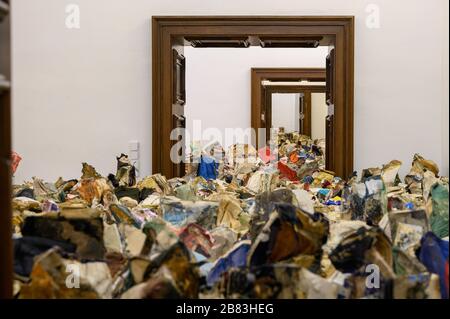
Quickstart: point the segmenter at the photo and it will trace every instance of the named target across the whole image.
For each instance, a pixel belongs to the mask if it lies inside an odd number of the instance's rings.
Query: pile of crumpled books
[[[15,294],[17,298],[320,298],[448,298],[448,234],[449,230],[448,179],[440,176],[436,164],[415,154],[409,174],[402,181],[398,174],[401,162],[394,160],[380,168],[368,168],[346,181],[325,170],[323,148],[319,142],[297,134],[282,134],[275,149],[266,148],[259,151],[248,145],[233,145],[222,159],[214,157],[213,153],[226,153],[218,146],[198,152],[185,177],[168,180],[159,173],[137,181],[134,167],[125,154],[117,158],[117,172],[106,177],[100,176],[92,166],[83,162],[82,175],[78,180],[59,179],[54,183],[47,183],[38,178],[22,185],[15,186],[13,204]]]

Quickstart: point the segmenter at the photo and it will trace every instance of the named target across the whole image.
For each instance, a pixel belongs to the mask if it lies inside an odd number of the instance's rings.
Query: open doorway
[[[272,128],[276,129],[281,127],[286,131],[287,124],[287,131],[296,131],[301,134],[306,135],[314,139],[322,139],[326,141],[325,123],[327,114],[326,105],[326,68],[252,68],[251,72],[252,84],[251,105],[253,117],[259,117],[264,125],[266,134],[266,140],[270,140],[270,133]],[[328,144],[332,142],[331,137]]]
[[[302,135],[306,135],[313,139],[321,139],[325,140],[325,119],[327,114],[327,110],[324,91],[308,90],[308,87],[286,86],[267,86],[265,91],[266,99],[267,114],[271,114],[270,119],[271,123],[270,127],[276,130],[291,131],[295,131]],[[266,132],[270,132],[268,129]]]
[[[172,147],[181,142],[178,135],[173,133],[175,128],[186,128],[185,105],[186,87],[184,70],[186,63],[184,52],[186,46],[201,48],[231,47],[246,50],[251,47],[272,48],[314,48],[320,46],[326,46],[331,48],[329,56],[326,60],[327,78],[326,100],[329,107],[327,118],[328,133],[336,154],[327,158],[327,167],[338,175],[347,177],[353,170],[353,17],[326,17],[322,16],[296,17],[204,17],[153,17],[153,171],[161,173],[169,177],[184,175],[184,166],[182,161],[174,162],[171,157]],[[265,128],[264,123],[260,116],[254,116],[253,107],[250,126],[254,129],[253,143],[257,146],[261,139],[257,132],[259,128]]]
[[[324,84],[311,89],[321,89],[325,93],[325,60],[328,53],[328,47],[308,48],[263,48],[259,47],[241,48],[198,48],[190,46],[184,46],[184,53],[186,67],[184,116],[186,120],[185,140],[187,164],[199,156],[190,157],[192,153],[199,154],[199,149],[205,149],[200,145],[206,145],[215,141],[222,146],[226,154],[232,146],[237,144],[242,145],[253,144],[251,122],[251,95],[252,70],[256,67],[277,66],[316,67],[322,70],[322,82],[315,82]],[[296,82],[280,82],[274,81],[262,86],[268,90],[274,88],[281,94],[281,99],[290,97],[290,90],[296,88]],[[295,115],[289,113],[294,105],[287,105],[273,115],[294,119]],[[269,138],[271,126],[266,126],[267,140],[262,135],[257,146],[258,150],[265,146]],[[299,132],[298,128],[293,125],[284,125],[287,132]],[[298,87],[305,90],[305,98],[310,98],[310,85]],[[305,128],[310,127],[310,122],[305,119]],[[306,108],[310,103],[306,100],[304,104]],[[310,129],[306,135],[311,135]]]

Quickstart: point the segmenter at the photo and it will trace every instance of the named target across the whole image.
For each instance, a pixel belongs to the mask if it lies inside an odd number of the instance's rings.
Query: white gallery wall
[[[328,114],[328,107],[326,103],[326,93],[312,93],[311,96],[311,137],[314,139],[321,139],[325,138],[326,134],[326,130],[325,119]]]
[[[192,141],[197,141],[203,138],[194,132],[194,123],[204,131],[204,139],[211,140],[215,130],[218,134],[217,139],[226,148],[235,142],[242,143],[250,143],[246,136],[226,136],[226,128],[231,132],[236,128],[245,130],[250,128],[251,104],[251,67],[316,67],[325,68],[326,57],[328,53],[328,47],[308,48],[262,48],[258,47],[240,48],[199,48],[185,47],[184,52],[186,59],[186,96],[185,115],[187,120],[186,127]],[[286,108],[283,113],[273,111],[273,118],[275,122],[280,115],[280,121],[284,121],[283,115],[288,116],[293,124],[295,122],[294,111]],[[294,106],[294,102],[283,94],[278,101],[285,106]]]
[[[284,128],[285,132],[299,131],[299,119],[300,107],[299,102],[300,98],[300,94],[290,93],[289,94],[283,93],[273,93],[272,96],[272,128]]]
[[[201,0],[135,0],[127,2],[116,0],[13,0],[12,6],[13,58],[13,146],[24,158],[16,174],[16,183],[35,175],[54,181],[60,174],[67,178],[80,176],[81,162],[86,161],[97,167],[102,175],[115,170],[115,156],[128,151],[129,140],[137,140],[140,144],[140,172],[145,175],[151,173],[151,15],[355,15],[355,169],[380,165],[394,158],[404,161],[404,173],[414,153],[418,152],[436,161],[448,175],[448,119],[448,81],[448,0],[442,0],[250,0],[207,1]],[[80,29],[67,29],[65,7],[71,3],[79,5],[81,17]],[[375,16],[379,11],[379,26]]]

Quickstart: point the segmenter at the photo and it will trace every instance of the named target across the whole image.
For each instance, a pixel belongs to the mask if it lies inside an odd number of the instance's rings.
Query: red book
[[[297,174],[297,173],[286,165],[279,161],[278,164],[278,168],[281,174],[281,176],[286,178],[290,180],[291,181],[298,181]]]

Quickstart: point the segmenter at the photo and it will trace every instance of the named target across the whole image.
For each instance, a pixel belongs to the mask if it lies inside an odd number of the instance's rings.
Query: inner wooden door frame
[[[290,93],[317,92],[326,93],[326,85],[270,85],[264,86],[262,81],[283,82],[301,81],[318,82],[326,82],[326,68],[251,68],[251,109],[252,123],[257,122],[256,116],[260,119],[260,123],[266,130],[266,140],[268,140],[270,135],[271,117],[271,113],[269,109],[271,105],[270,97],[265,94],[271,95],[273,93]],[[311,128],[309,124],[309,132]],[[308,118],[306,122],[308,125]]]
[[[272,125],[272,95],[279,93],[283,94],[294,93],[299,93],[304,94],[304,99],[306,103],[306,108],[305,112],[306,116],[304,120],[304,130],[299,133],[306,135],[311,136],[312,130],[312,123],[311,111],[312,107],[311,96],[312,93],[326,93],[326,85],[268,85],[263,88],[263,93],[262,93],[264,101],[262,107],[264,110],[263,117],[265,122],[266,134],[266,140],[268,140],[270,132],[270,129]],[[325,117],[323,120],[325,121]]]
[[[172,47],[175,41],[181,37],[222,36],[258,36],[281,37],[321,37],[330,43],[321,43],[321,45],[333,45],[335,49],[334,90],[334,103],[333,143],[336,147],[332,170],[339,176],[348,177],[353,171],[353,130],[354,76],[354,16],[153,16],[152,21],[152,87],[153,91],[152,120],[152,168],[154,173],[161,173],[169,178],[174,177],[175,168],[170,158],[171,146],[173,142],[170,138],[173,124],[172,113],[173,80],[172,75]],[[262,127],[260,117],[251,116],[251,127],[257,129]],[[261,110],[254,110],[259,115]]]

